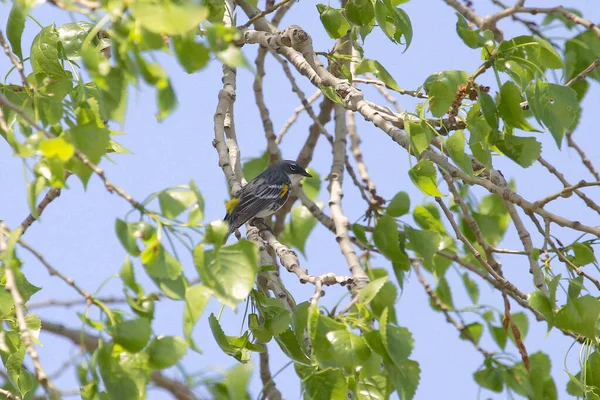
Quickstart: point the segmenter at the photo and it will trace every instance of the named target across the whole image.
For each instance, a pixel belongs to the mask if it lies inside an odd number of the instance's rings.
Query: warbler
[[[313,177],[300,165],[296,161],[285,160],[277,163],[268,168],[243,187],[240,195],[229,200],[226,204],[226,209],[227,213],[224,220],[229,222],[229,231],[224,240],[225,243],[229,236],[238,228],[248,221],[254,218],[265,218],[277,212],[286,202],[289,198],[292,185],[296,184],[304,177]]]

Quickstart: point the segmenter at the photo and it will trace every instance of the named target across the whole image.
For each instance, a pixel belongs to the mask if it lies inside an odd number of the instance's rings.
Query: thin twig
[[[24,234],[27,230],[41,215],[47,206],[53,201],[60,196],[61,192],[61,188],[51,188],[40,202],[37,207],[37,217],[30,213],[26,218],[21,224],[21,226],[23,229],[22,234]],[[68,170],[65,174],[65,181],[71,174]]]
[[[256,21],[262,18],[267,15],[272,13],[281,7],[293,0],[282,0],[282,1],[270,7],[249,19],[246,23],[238,27],[236,27],[240,30],[246,29]]]
[[[418,263],[413,263],[413,268],[417,277],[417,278],[434,304],[442,311],[447,321],[455,327],[467,340],[471,342],[477,351],[478,351],[487,359],[491,358],[492,354],[481,348],[477,342],[466,327],[457,321],[450,315],[450,311],[446,305],[441,301],[435,292],[431,287],[421,272]]]
[[[15,67],[19,74],[24,87],[33,90],[33,86],[28,82],[24,72],[24,68],[17,58],[11,50],[9,45],[6,41],[3,34],[2,30],[0,30],[0,44],[3,48],[5,53]]]
[[[398,93],[402,95],[407,95],[413,97],[424,99],[428,99],[427,95],[419,91],[416,91],[400,89],[400,90],[392,88],[383,82],[379,80],[373,78],[371,74],[366,74],[367,78],[353,78],[353,82],[374,85],[387,88],[388,89],[393,90]],[[384,97],[391,97],[391,95],[386,92],[387,96]],[[398,112],[402,112],[403,110],[397,109]],[[389,101],[393,103],[398,103],[395,101]]]
[[[558,180],[562,183],[565,189],[573,187],[566,179],[562,173],[558,171],[558,169],[551,164],[542,157],[540,156],[538,160],[550,173],[556,176]],[[581,198],[588,207],[593,210],[600,214],[600,206],[591,199],[581,191],[576,188],[572,190],[577,196]],[[545,203],[544,203],[538,207],[542,208]],[[533,203],[537,204],[538,202]]]
[[[566,136],[567,138],[567,142],[568,146],[574,148],[577,152],[582,160],[583,163],[594,177],[596,181],[600,181],[600,175],[592,163],[583,150],[572,138],[573,132],[567,132]]]
[[[48,299],[28,304],[28,309],[30,310],[40,308],[54,307],[58,307],[69,308],[77,306],[85,306],[89,305],[88,300],[84,299],[77,299],[63,300],[50,298]],[[114,304],[125,303],[128,301],[124,298],[114,297],[105,297],[103,298],[97,298],[96,300],[104,304]]]
[[[557,193],[556,193],[536,202],[537,206],[544,207],[548,203],[560,197],[567,198],[565,197],[570,197],[572,192],[576,191],[577,189],[585,187],[600,186],[600,182],[587,182],[583,180],[578,183],[574,185],[565,187],[564,189]]]
[[[292,125],[296,122],[298,117],[302,111],[306,110],[305,106],[302,103],[299,107],[295,108],[292,115],[284,124],[282,128],[279,132],[276,139],[276,144],[280,144],[284,136],[289,130]],[[319,98],[322,94],[322,90],[317,90],[314,94],[307,99],[308,104],[311,104]]]

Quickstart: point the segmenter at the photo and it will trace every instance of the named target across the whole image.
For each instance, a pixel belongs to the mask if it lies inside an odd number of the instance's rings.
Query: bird
[[[289,199],[292,185],[299,183],[305,177],[313,177],[302,166],[295,161],[289,160],[283,160],[269,167],[243,187],[239,196],[233,198],[226,203],[226,213],[224,220],[229,222],[229,230],[224,239],[224,244],[234,231],[248,221],[254,218],[265,218],[277,212]]]

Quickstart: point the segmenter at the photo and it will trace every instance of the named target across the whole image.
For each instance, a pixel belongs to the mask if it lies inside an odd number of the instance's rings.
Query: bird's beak
[[[312,178],[312,175],[311,175],[306,171],[305,170],[300,174],[306,177]]]

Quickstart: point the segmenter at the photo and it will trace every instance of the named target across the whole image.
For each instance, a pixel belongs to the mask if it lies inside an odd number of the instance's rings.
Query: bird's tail
[[[225,221],[229,222],[229,228],[228,232],[224,238],[223,244],[226,244],[228,239],[235,229],[231,223],[232,223],[231,218],[231,214],[229,213],[227,213],[224,218],[224,222]]]

